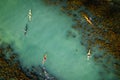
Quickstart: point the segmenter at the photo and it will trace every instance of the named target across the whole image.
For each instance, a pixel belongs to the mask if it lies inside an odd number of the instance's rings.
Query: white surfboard
[[[89,60],[91,56],[91,50],[89,49],[87,56],[87,60]]]
[[[30,8],[28,15],[28,20],[31,21],[32,21],[32,10]]]

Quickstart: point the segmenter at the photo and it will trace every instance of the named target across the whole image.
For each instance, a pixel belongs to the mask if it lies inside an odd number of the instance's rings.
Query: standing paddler
[[[87,56],[87,60],[89,60],[91,55],[91,50],[89,49]]]
[[[45,54],[43,58],[42,63],[44,65],[46,61],[47,57],[47,54]]]
[[[28,21],[31,21],[32,19],[32,10],[30,8],[28,15]]]

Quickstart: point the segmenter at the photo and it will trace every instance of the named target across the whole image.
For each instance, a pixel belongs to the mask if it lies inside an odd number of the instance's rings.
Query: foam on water
[[[23,66],[31,67],[32,65],[37,66],[37,65],[41,65],[42,59],[44,54],[47,54],[47,60],[45,63],[45,65],[48,71],[49,71],[61,80],[97,80],[101,77],[98,74],[99,68],[92,60],[88,61],[87,60],[87,51],[89,50],[86,50],[85,46],[81,45],[79,40],[82,40],[81,34],[80,36],[76,31],[71,28],[74,23],[71,18],[70,18],[61,12],[58,7],[51,6],[45,5],[42,1],[38,0],[16,0],[12,1],[8,0],[4,0],[0,5],[0,37],[2,40],[2,42],[13,43],[14,43],[14,47],[17,53],[19,53],[20,59],[21,63],[22,61]],[[29,9],[32,9],[32,21],[28,23],[28,17],[27,17]],[[28,31],[26,37],[24,34],[24,29],[26,24],[28,24]],[[76,38],[70,37],[72,36],[67,36],[68,32],[69,31],[70,31],[76,35]],[[99,53],[97,50],[96,51]]]

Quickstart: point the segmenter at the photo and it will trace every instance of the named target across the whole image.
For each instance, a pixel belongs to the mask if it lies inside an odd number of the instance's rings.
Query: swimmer
[[[91,50],[89,49],[87,56],[87,60],[89,60],[91,55]]]
[[[32,10],[30,8],[28,15],[28,20],[31,21],[32,19]]]
[[[28,27],[27,23],[24,30],[24,35],[28,34],[27,33]]]
[[[45,54],[43,58],[42,62],[43,66],[47,58],[47,54]]]

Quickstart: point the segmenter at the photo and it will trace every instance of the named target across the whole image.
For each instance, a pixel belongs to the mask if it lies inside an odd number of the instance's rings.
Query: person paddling
[[[30,9],[28,13],[28,21],[30,21],[31,23],[32,17],[32,10]]]
[[[87,56],[87,60],[89,60],[91,55],[91,50],[89,49]]]
[[[45,54],[43,58],[42,63],[44,65],[47,59],[47,54]]]

